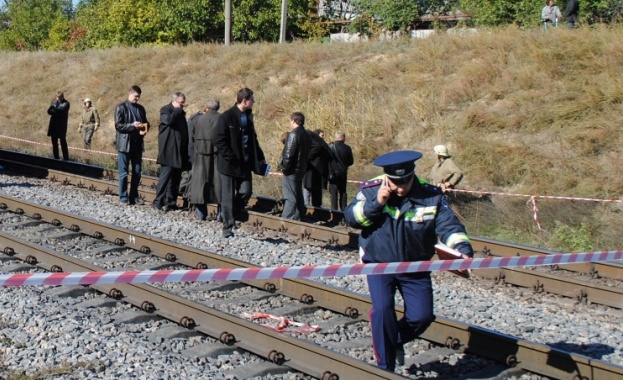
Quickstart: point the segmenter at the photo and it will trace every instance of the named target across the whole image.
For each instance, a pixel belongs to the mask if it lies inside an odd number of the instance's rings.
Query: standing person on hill
[[[580,9],[579,0],[569,0],[565,12],[565,19],[567,23],[568,28],[576,28],[576,24],[579,20],[579,11]]]
[[[433,148],[437,156],[437,160],[430,173],[431,183],[441,188],[444,193],[447,189],[451,189],[456,187],[463,177],[463,172],[454,162],[451,158],[445,145],[438,145]]]
[[[161,165],[161,169],[156,192],[156,196],[153,203],[153,208],[159,210],[177,210],[177,200],[182,171],[189,169],[190,165],[188,153],[188,128],[184,108],[186,100],[185,95],[179,91],[172,94],[172,101],[168,104],[162,107],[160,111],[160,117],[158,141],[158,152],[157,163]]]
[[[221,184],[217,166],[217,150],[213,142],[212,137],[220,115],[218,111],[220,107],[220,102],[215,99],[210,99],[205,103],[205,112],[191,120],[192,138],[194,149],[194,156],[192,170],[192,179],[190,185],[190,203],[194,205],[196,217],[200,220],[206,220],[207,214],[207,203],[214,203],[219,204],[221,195]]]
[[[304,127],[305,119],[304,115],[299,112],[294,112],[290,117],[290,131],[287,136],[280,160],[279,167],[283,173],[282,188],[285,201],[282,217],[288,219],[299,220],[306,215],[306,209],[303,197],[303,188],[302,184],[303,176],[306,171],[308,154],[310,149],[309,144],[309,135]]]
[[[54,159],[60,159],[58,146],[60,141],[61,151],[62,149],[63,160],[69,160],[68,147],[66,139],[68,120],[68,113],[70,108],[70,104],[64,97],[64,93],[60,91],[56,93],[55,99],[52,102],[47,111],[50,117],[47,135],[51,138]]]
[[[548,25],[556,27],[558,26],[558,23],[561,18],[561,13],[559,8],[555,4],[555,0],[546,0],[545,4],[546,4],[542,10],[541,14],[541,18],[546,29]]]
[[[310,148],[307,165],[307,171],[303,179],[304,194],[305,204],[317,207],[322,207],[322,194],[324,185],[324,181],[328,178],[328,166],[331,159],[331,153],[327,143],[323,140],[324,132],[321,130],[312,131],[306,130],[310,138]]]
[[[448,205],[446,199],[437,187],[420,183],[414,172],[416,160],[423,156],[419,151],[399,151],[385,154],[376,158],[373,163],[383,168],[384,174],[370,181],[363,183],[355,199],[344,212],[345,221],[352,227],[362,229],[359,236],[360,256],[364,263],[385,263],[429,261],[435,253],[435,245],[439,241],[462,253],[465,258],[473,256],[473,249],[465,229]],[[372,305],[370,316],[374,353],[379,367],[393,372],[397,363],[404,366],[404,344],[415,339],[425,331],[435,318],[433,311],[433,292],[430,271],[409,273],[368,275],[367,279]],[[398,321],[395,309],[395,294],[398,289],[403,299],[404,316]]]
[[[115,112],[116,145],[118,153],[119,191],[120,202],[127,204],[143,204],[143,201],[139,198],[138,187],[140,182],[142,170],[142,156],[144,149],[144,137],[149,130],[150,126],[146,116],[146,112],[144,107],[138,103],[140,99],[142,92],[139,86],[133,85],[130,88],[127,100],[116,107]],[[132,172],[130,190],[128,195],[128,183],[127,179],[130,166]]]
[[[243,88],[238,91],[236,104],[220,115],[217,125],[214,130],[212,139],[218,153],[217,164],[221,181],[221,210],[223,222],[223,237],[232,237],[235,224],[235,216],[240,216],[252,194],[252,174],[265,175],[267,168],[264,154],[258,143],[252,112],[254,101],[253,91],[248,88]]]
[[[347,205],[347,178],[348,168],[354,164],[354,160],[351,147],[345,143],[345,134],[342,130],[335,132],[335,140],[329,146],[333,159],[329,166],[329,189],[331,200],[331,209],[336,210],[344,210]]]
[[[78,130],[79,133],[83,133],[83,140],[85,149],[90,149],[92,137],[95,131],[97,131],[100,125],[100,119],[99,114],[97,110],[92,104],[91,99],[87,98],[84,101],[84,108],[82,113],[81,120]]]

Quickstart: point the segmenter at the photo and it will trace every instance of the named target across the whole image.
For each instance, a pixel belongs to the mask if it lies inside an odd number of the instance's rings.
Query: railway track
[[[566,265],[562,267],[535,268],[508,268],[475,270],[474,274],[479,277],[489,279],[502,286],[506,284],[528,288],[538,293],[549,293],[571,298],[585,304],[597,304],[623,309],[623,264],[615,262]],[[309,207],[305,221],[295,221],[279,218],[283,205],[281,200],[262,197],[254,197],[250,200],[248,209],[241,221],[249,224],[259,230],[269,230],[276,231],[290,238],[319,241],[331,245],[357,247],[358,231],[343,226],[343,214],[339,211]],[[36,176],[106,194],[117,194],[117,171],[93,166],[61,161],[9,151],[0,150],[0,162],[9,169]],[[551,254],[555,252],[472,236],[472,243],[478,257],[489,256],[501,257]],[[147,204],[154,201],[157,178],[144,176],[141,180],[142,187],[141,194]],[[208,205],[208,216],[215,219],[217,212],[217,205]],[[185,206],[181,197],[178,201],[179,206]]]
[[[454,321],[439,318],[423,337],[446,350],[457,350],[479,354],[510,365],[520,364],[522,368],[554,378],[592,379],[603,378],[619,378],[621,368],[545,346],[532,344],[506,335],[498,334],[472,326],[461,326]],[[99,240],[106,239],[118,246],[136,249],[140,252],[158,255],[170,265],[184,265],[194,267],[206,265],[210,268],[244,266],[250,264],[229,262],[219,255],[208,260],[204,251],[191,254],[184,248],[171,246],[170,242],[159,242],[155,238],[120,229],[105,229],[101,226],[92,227],[71,215],[44,216],[51,212],[14,199],[6,198],[1,201],[6,206],[5,210],[68,228],[72,233],[85,234]],[[326,288],[308,281],[282,280],[284,282],[251,284],[257,288],[267,290],[271,295],[278,294],[293,298],[302,304],[301,308],[318,307],[335,312],[353,321],[365,321],[370,305],[368,300],[360,296],[353,297],[349,294],[338,296]],[[75,185],[89,190],[115,193],[116,183],[94,179],[83,175],[75,176],[47,169],[45,177],[70,185]],[[173,312],[163,312],[162,301],[152,302],[145,294],[129,297],[129,290],[117,288],[125,299],[137,298],[133,304],[140,307],[151,304],[156,308],[150,312],[169,314],[169,318],[183,325],[188,325],[189,318],[195,322],[201,318]],[[50,270],[56,265],[64,271],[71,271],[66,264],[61,265],[42,260],[35,256],[36,261],[21,252],[15,255]],[[325,221],[319,220],[316,228],[327,228],[340,231],[345,229],[325,227],[322,223],[339,226],[339,213],[335,213]],[[253,206],[261,208],[279,207],[279,202],[259,198]],[[339,371],[326,370],[321,374],[314,372],[310,375],[320,378],[340,375]],[[296,351],[287,346],[276,346],[281,350],[270,350],[275,361],[275,352],[291,354]],[[315,239],[313,227],[306,227],[310,233],[296,236],[302,239]],[[485,253],[496,243],[483,240],[483,248],[476,248]],[[262,213],[250,210],[249,219],[260,218]],[[282,233],[292,236],[293,226],[280,229]],[[224,330],[205,332],[217,338]],[[268,228],[262,223],[253,222],[256,228]],[[145,199],[149,201],[149,190],[145,190]],[[514,252],[519,247],[510,247],[507,252]],[[288,364],[295,361],[288,356],[285,360]],[[595,276],[595,272],[602,274],[602,270],[588,271]],[[356,236],[356,232],[347,230],[347,234]],[[12,169],[11,164],[4,163],[5,167]],[[105,294],[110,294],[111,289],[104,289]],[[205,322],[196,324],[201,326],[211,324]],[[351,378],[342,372],[341,378]],[[273,215],[267,215],[272,219],[280,220]],[[500,276],[500,281],[504,282],[506,276]],[[252,348],[245,347],[241,347],[253,352]],[[260,352],[263,357],[272,357]],[[308,354],[303,361],[309,361]],[[340,244],[334,240],[332,244]]]
[[[5,255],[23,260],[27,265],[42,267],[49,271],[74,272],[117,270],[130,266],[135,269],[177,267],[248,268],[249,264],[226,258],[221,255],[177,245],[172,242],[95,221],[1,195],[2,228],[17,231],[27,228],[37,228],[38,233],[46,231],[44,236],[33,240],[54,242],[58,250],[51,250],[22,238],[29,233],[0,233],[0,247]],[[145,312],[159,315],[175,322],[185,328],[196,330],[218,339],[225,345],[233,345],[261,356],[278,365],[284,365],[318,379],[350,379],[360,375],[369,378],[403,378],[401,376],[383,371],[363,361],[349,357],[315,343],[278,333],[257,324],[218,310],[219,305],[229,310],[233,303],[231,299],[216,297],[214,301],[200,303],[169,291],[166,286],[114,284],[110,285],[94,285],[95,289],[117,299],[131,303]],[[553,378],[604,379],[617,378],[623,374],[623,368],[573,354],[443,318],[438,318],[422,337],[432,343],[435,355],[454,351],[474,354]],[[371,304],[368,298],[310,281],[284,279],[276,281],[247,281],[254,290],[247,290],[243,296],[237,295],[238,302],[248,305],[280,297],[291,301],[277,303],[273,313],[291,315],[303,318],[314,314],[314,310],[330,310],[333,321],[327,321],[326,316],[319,324],[346,329],[366,321]],[[183,286],[182,294],[193,294],[196,299],[209,299],[211,293],[222,292],[240,285],[214,283],[198,284]],[[79,251],[64,253],[77,246],[73,239],[91,239],[80,244],[94,248],[85,252]],[[413,359],[417,362],[429,360],[429,353]],[[359,341],[363,351],[370,341]],[[333,348],[339,350],[340,343],[332,343]],[[318,322],[311,317],[309,324]]]

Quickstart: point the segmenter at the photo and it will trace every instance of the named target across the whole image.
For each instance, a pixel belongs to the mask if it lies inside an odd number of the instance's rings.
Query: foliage
[[[71,0],[6,0],[2,12],[3,27],[0,31],[0,50],[37,50],[43,48],[50,48],[57,49],[62,47],[64,41],[69,35],[68,23],[72,16]]]
[[[623,18],[623,2],[620,0],[594,0],[592,1],[583,1],[580,5],[580,17],[586,20],[590,23],[605,22],[621,22]]]
[[[458,8],[470,15],[473,22],[476,26],[500,26],[514,23],[524,27],[535,26],[540,23],[540,15],[541,9],[545,6],[545,2],[540,0],[522,0],[510,2],[506,0],[459,0]],[[620,21],[623,14],[623,2],[619,0],[582,0],[580,3],[580,19],[585,21],[589,24],[599,22],[611,22]],[[567,1],[561,1],[557,2],[564,20],[564,15]]]
[[[419,13],[419,7],[417,2],[413,0],[353,0],[353,6],[359,15],[359,19],[372,18],[381,25],[384,29],[391,30],[407,30],[417,20]],[[361,22],[352,24],[352,30],[359,30],[361,27]]]
[[[558,226],[554,232],[552,241],[558,246],[569,252],[587,252],[594,249],[592,242],[594,238],[584,223],[578,228],[563,224]]]
[[[472,20],[476,25],[489,26],[494,26],[512,23],[515,19],[517,15],[516,12],[517,4],[526,1],[522,0],[515,2],[510,2],[506,0],[460,0],[459,4],[459,8],[470,15]],[[526,0],[529,1],[535,3],[537,2],[535,0]]]
[[[275,42],[279,39],[281,20],[281,0],[233,0],[232,33],[235,40],[246,42],[270,41]],[[287,34],[289,38],[309,37],[318,37],[318,33],[324,29],[318,24],[318,20],[313,20],[310,0],[288,0]]]

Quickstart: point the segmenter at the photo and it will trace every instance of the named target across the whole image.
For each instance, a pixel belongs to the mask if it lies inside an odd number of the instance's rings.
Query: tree
[[[413,25],[419,16],[420,6],[417,1],[413,0],[353,0],[353,7],[359,15],[359,19],[363,20],[367,18],[371,18],[383,28],[391,31],[400,30],[406,30]],[[353,23],[351,27],[355,30],[361,29],[359,23]]]
[[[279,38],[281,13],[281,0],[233,0],[233,18],[232,33],[235,40],[246,42],[253,42],[264,41],[277,42]],[[305,38],[316,33],[318,25],[314,21],[314,17],[311,11],[312,8],[309,0],[289,0],[287,12],[288,10],[287,34],[290,36]]]
[[[69,35],[69,22],[73,16],[71,0],[6,0],[2,12],[2,28],[0,28],[0,48],[6,50],[36,50],[44,48],[53,49],[60,48]]]
[[[493,26],[513,23],[516,17],[514,2],[506,0],[460,0],[459,8],[470,15],[471,19],[476,25],[487,26]]]

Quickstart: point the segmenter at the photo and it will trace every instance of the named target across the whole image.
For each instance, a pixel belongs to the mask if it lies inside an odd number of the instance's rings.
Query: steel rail
[[[560,379],[613,379],[623,377],[623,367],[529,342],[481,328],[438,317],[423,335],[424,339],[456,349],[464,350],[500,361],[509,365],[517,365],[529,371]],[[247,267],[251,265],[217,255],[177,245],[172,242],[141,234],[37,205],[32,205],[12,197],[0,196],[0,209],[13,209],[15,213],[29,215],[38,220],[51,220],[52,224],[66,226],[73,231],[79,231],[112,241],[119,245],[126,245],[142,251],[195,266],[202,260],[215,264]],[[312,304],[366,321],[371,304],[368,298],[305,280],[283,279],[270,285],[258,285],[269,291],[291,296],[290,294],[298,295],[303,303]],[[73,271],[71,267],[61,267],[61,271]],[[173,320],[181,321],[182,316],[175,314]],[[148,296],[139,298],[143,306]],[[402,314],[403,309],[397,308],[397,314]],[[162,301],[148,301],[156,305]],[[127,245],[124,236],[128,241]]]
[[[247,222],[256,228],[277,231],[303,240],[310,239],[326,242],[327,244],[357,247],[358,232],[344,228],[332,228],[343,222],[343,214],[338,211],[309,207],[308,216],[321,221],[321,225],[283,219],[278,216],[283,205],[280,200],[263,197],[254,197],[250,200],[248,212],[243,216],[242,221]],[[501,268],[497,270],[476,270],[474,274],[502,283],[531,288],[536,292],[546,292],[572,298],[583,303],[596,303],[623,309],[623,290],[617,289],[563,276],[550,275],[521,268],[509,269]],[[68,171],[59,171],[37,167],[3,158],[7,151],[0,150],[0,159],[12,169],[28,173],[41,173],[51,180],[112,195],[117,192],[117,186],[111,184],[110,179],[117,178],[118,172],[109,169],[99,170],[89,165],[84,168],[79,168],[85,164],[55,160],[8,151],[10,158],[27,157],[27,161],[64,168],[61,163],[67,164]],[[472,243],[475,250],[486,255],[499,256],[535,255],[557,253],[551,251],[515,244],[505,243],[479,237],[472,237]],[[571,264],[560,268],[567,271],[585,273],[594,278],[601,276],[623,281],[623,266],[619,263],[609,262],[605,263]],[[152,202],[155,195],[154,191],[158,178],[150,177],[142,177],[142,182],[146,184],[141,191],[146,201]],[[95,179],[72,173],[91,173],[96,176],[102,173],[108,180]],[[216,218],[217,206],[212,204],[208,206],[208,215]],[[177,204],[181,206],[183,202],[180,197]]]
[[[320,379],[400,379],[404,377],[383,370],[361,361],[305,341],[288,336],[254,323],[211,308],[148,285],[136,284],[112,284],[110,285],[92,285],[95,289],[132,304],[146,312],[155,314],[218,339],[224,344],[233,345],[263,357],[276,364],[283,365]],[[0,232],[0,243],[4,252],[11,252],[11,256],[17,257],[31,264],[49,269],[82,272],[101,271],[100,267],[95,266],[78,259],[57,253],[48,249]]]

